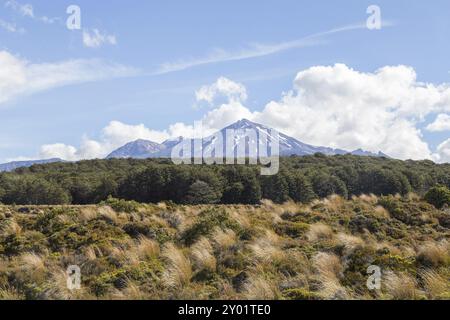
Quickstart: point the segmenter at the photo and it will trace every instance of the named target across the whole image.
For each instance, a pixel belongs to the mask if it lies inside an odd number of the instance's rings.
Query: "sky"
[[[391,0],[387,1],[342,0],[213,1],[202,0],[182,1],[164,1],[120,0],[102,1],[0,0],[0,162],[58,157],[69,160],[101,158],[128,142],[143,138],[157,142],[180,136],[190,137],[194,121],[202,121],[206,135],[244,118],[267,125],[309,144],[352,150],[380,151],[399,159],[428,159],[441,163],[450,162],[450,21],[450,2],[446,0],[426,1]],[[368,28],[377,18],[369,7],[379,7],[380,28]],[[79,7],[80,25],[74,15],[71,5]]]

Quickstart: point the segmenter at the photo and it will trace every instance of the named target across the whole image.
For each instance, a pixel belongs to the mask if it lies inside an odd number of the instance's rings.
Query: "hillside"
[[[365,195],[348,200],[335,196],[306,205],[290,202],[278,205],[266,200],[259,206],[184,206],[168,204],[147,205],[111,199],[99,206],[0,206],[0,299],[268,299],[450,299],[450,213],[448,209],[438,210],[411,194],[405,197],[378,197]],[[71,265],[78,265],[81,270],[81,290],[69,291],[66,284],[66,269]],[[366,285],[368,279],[367,268],[372,265],[378,266],[382,272],[380,291],[370,291]]]

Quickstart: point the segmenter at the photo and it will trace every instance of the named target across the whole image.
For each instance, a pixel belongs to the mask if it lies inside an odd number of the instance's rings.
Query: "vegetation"
[[[450,212],[448,207],[437,208],[413,194],[391,196],[359,195],[350,199],[337,195],[303,204],[289,201],[279,205],[265,199],[258,205],[181,205],[173,203],[143,204],[110,198],[99,205],[73,206],[30,206],[0,205],[0,299],[295,299],[306,300],[329,299],[450,299]],[[84,181],[86,189],[81,188],[83,174],[74,177],[68,168],[75,166],[127,165],[127,161],[111,162],[94,162],[34,168],[2,177],[7,180],[35,178],[58,181],[76,179],[78,195],[94,196],[86,190],[98,190],[93,181]],[[77,264],[81,269],[81,290],[67,289],[66,269]],[[369,276],[367,270],[373,264],[382,269],[381,290],[369,290],[366,284]],[[237,180],[231,169],[215,168],[236,184],[227,185],[233,190],[247,189],[252,178]],[[300,170],[291,182],[310,193],[314,180],[310,184],[303,178],[315,174]],[[261,181],[262,195],[270,183],[290,191],[290,184],[281,180]],[[115,185],[110,181],[120,181],[121,172],[106,168],[104,172],[114,172],[117,177],[102,177],[101,185]],[[195,182],[202,181],[213,187],[218,180],[196,172]],[[417,181],[426,181],[438,167],[424,163],[430,169],[421,173]],[[202,200],[214,193],[202,183],[196,183]],[[180,176],[195,174],[160,164],[171,172]],[[166,176],[155,183],[170,183],[171,178]],[[326,189],[335,183],[331,178],[324,185]],[[291,165],[293,169],[300,159],[293,159]],[[281,201],[285,191],[281,191],[276,198]],[[328,165],[323,171],[338,170]],[[139,163],[144,173],[146,162]],[[177,197],[177,188],[170,196]],[[378,176],[371,181],[383,181]],[[325,161],[344,161],[331,158]],[[350,188],[360,188],[356,183]],[[235,193],[241,197],[250,195]],[[81,174],[88,169],[80,168]],[[443,176],[434,176],[439,181]]]
[[[131,159],[96,160],[73,163],[56,163],[17,169],[14,173],[0,173],[0,203],[6,204],[29,205],[72,204],[76,205],[97,204],[107,200],[109,196],[120,199],[133,200],[142,203],[157,203],[163,201],[171,201],[177,204],[257,204],[263,199],[268,199],[276,203],[283,203],[289,200],[305,203],[337,194],[347,199],[363,194],[388,195],[415,193],[422,196],[433,187],[442,186],[428,195],[427,199],[438,207],[448,204],[448,195],[443,194],[445,188],[450,188],[450,164],[438,165],[430,161],[402,161],[380,158],[359,157],[350,155],[329,157],[319,154],[314,156],[282,158],[279,175],[262,177],[257,166],[177,166],[172,164],[170,160],[160,159],[137,160]]]
[[[450,206],[450,191],[447,187],[443,186],[438,186],[431,188],[425,195],[425,199],[431,204],[432,204],[437,208],[442,208],[445,206]]]

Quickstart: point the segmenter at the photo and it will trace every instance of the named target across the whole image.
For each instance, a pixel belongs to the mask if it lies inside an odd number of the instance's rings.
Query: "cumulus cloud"
[[[450,163],[450,139],[449,139],[445,141],[438,146],[437,151],[433,156],[434,160],[438,162],[445,163]]]
[[[439,114],[433,123],[429,124],[426,129],[432,132],[446,131],[450,131],[450,115],[448,114]]]
[[[95,29],[89,30],[85,29],[83,32],[83,43],[85,47],[92,48],[98,48],[106,44],[112,45],[116,45],[117,43],[116,36],[114,35],[110,35],[106,33],[102,32],[97,29],[93,28]]]
[[[180,136],[189,137],[193,135],[193,127],[180,123],[175,124],[170,126],[168,130],[159,131],[150,129],[142,124],[134,125],[130,125],[117,121],[111,121],[102,131],[100,139],[96,140],[90,139],[86,136],[83,137],[79,147],[60,143],[44,145],[40,148],[39,157],[43,159],[55,158],[59,158],[70,161],[75,161],[83,159],[90,159],[103,158],[116,149],[130,142],[140,139],[148,140],[160,143],[170,138],[175,138]]]
[[[210,85],[206,85],[200,88],[196,93],[196,98],[198,102],[204,101],[212,105],[217,97],[224,97],[233,102],[237,101],[244,102],[247,98],[247,94],[245,86],[241,84],[224,77],[220,77],[216,82]]]
[[[134,75],[138,73],[136,69],[121,65],[112,63],[107,63],[97,59],[88,60],[78,59],[52,63],[48,63],[34,64],[10,53],[6,51],[0,51],[0,104],[7,102],[16,97],[35,93],[58,87],[79,83],[97,81],[107,79]]]
[[[220,78],[210,86],[205,86],[195,93],[198,100],[214,104],[218,96],[225,97],[225,101],[206,113],[201,119],[205,136],[243,118],[266,124],[309,144],[334,147],[351,151],[359,148],[375,152],[382,151],[397,159],[432,159],[439,162],[450,162],[450,139],[444,142],[433,153],[418,127],[429,115],[450,113],[450,86],[446,84],[437,85],[418,82],[414,69],[406,66],[387,66],[373,72],[360,72],[340,63],[332,66],[317,66],[299,72],[290,91],[282,95],[280,99],[269,103],[260,111],[252,112],[244,105],[247,94],[244,86],[225,78]],[[153,131],[143,125],[129,126],[119,122],[113,122],[103,130],[102,140],[95,142],[85,138],[77,150],[71,147],[63,148],[59,145],[55,145],[55,153],[44,153],[48,156],[66,152],[74,159],[106,155],[116,147],[137,139],[146,139],[159,142],[165,139],[180,136],[191,137],[193,130],[192,126],[181,123],[174,124],[164,131]]]
[[[261,113],[255,115],[253,119],[270,125],[307,143],[328,146],[350,150],[361,148],[375,152],[381,150],[393,157],[401,159],[429,159],[433,156],[427,144],[423,139],[421,131],[416,127],[417,123],[423,121],[426,115],[437,112],[444,112],[450,110],[450,87],[446,84],[438,85],[418,83],[415,71],[408,66],[390,66],[382,68],[373,73],[367,73],[356,71],[343,64],[331,66],[312,67],[297,74],[293,90],[283,96],[280,101],[270,102]]]

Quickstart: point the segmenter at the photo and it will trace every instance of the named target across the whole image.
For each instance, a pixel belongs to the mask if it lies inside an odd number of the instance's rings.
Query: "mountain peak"
[[[157,153],[164,149],[164,146],[158,143],[147,140],[142,139],[138,139],[125,145],[122,147],[114,151],[106,157],[107,159],[118,158],[148,158],[152,154]]]
[[[225,128],[226,129],[245,129],[261,127],[259,128],[265,128],[265,126],[253,122],[249,120],[244,118],[236,122]]]

